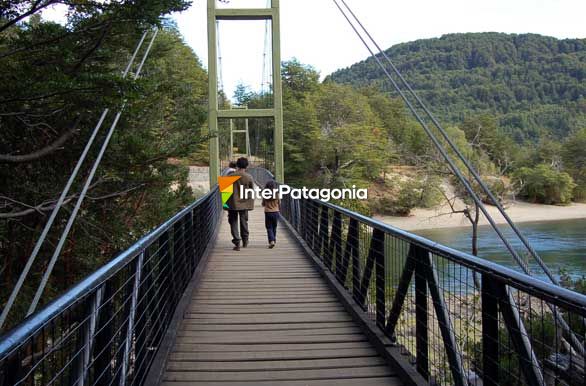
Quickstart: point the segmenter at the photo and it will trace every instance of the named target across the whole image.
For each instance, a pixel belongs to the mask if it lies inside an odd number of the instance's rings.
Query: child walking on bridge
[[[264,207],[265,217],[265,226],[267,230],[268,240],[269,244],[268,248],[274,248],[276,241],[276,235],[278,222],[280,215],[280,200],[276,194],[277,185],[275,181],[271,180],[266,183],[265,189],[273,191],[273,197],[270,199],[262,199],[262,206]]]

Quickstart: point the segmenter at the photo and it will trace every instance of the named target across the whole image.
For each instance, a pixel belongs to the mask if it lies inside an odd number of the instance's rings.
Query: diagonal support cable
[[[82,165],[109,111],[107,107],[102,113],[97,124],[94,129],[82,153],[63,190],[60,195],[56,204],[39,238],[36,243],[32,252],[28,259],[26,264],[0,315],[0,330],[1,330],[15,301],[46,238],[51,228],[58,213],[61,208]],[[141,37],[122,75],[123,80],[126,77],[144,41],[148,31],[145,31]]]
[[[530,271],[516,251],[498,227],[469,183],[437,138],[429,128],[405,94],[392,77],[388,71],[345,12],[336,0],[332,0],[335,4],[359,38],[375,60],[406,104],[444,159],[448,164],[453,172],[465,188],[471,197],[478,206],[493,229],[517,263],[526,274],[531,275]],[[516,234],[520,237],[535,259],[555,285],[560,285],[544,263],[513,223],[488,188],[482,181],[472,166],[451,140],[445,131],[422,102],[379,46],[349,7],[344,0],[340,0],[345,6],[378,49],[381,54],[386,57],[396,73],[413,94],[445,138],[456,153],[483,186],[490,195],[492,200],[496,203],[511,226],[516,230]],[[570,338],[572,345],[583,357],[586,353],[584,346],[568,324],[559,313],[556,308],[550,305],[554,317]]]
[[[78,198],[75,206],[69,218],[65,228],[60,238],[57,246],[52,256],[48,266],[43,276],[33,300],[29,308],[26,317],[30,316],[35,310],[42,295],[55,265],[57,261],[68,235],[93,179],[118,123],[125,105],[125,102],[116,115],[104,141],[87,179]],[[133,78],[135,81],[139,77],[147,57],[151,49],[159,29],[154,29],[153,35],[139,65],[139,66]],[[129,69],[128,67],[124,74],[128,73]]]
[[[347,4],[345,0],[340,0],[367,36],[387,62],[409,92],[415,99],[419,105],[430,119],[457,156],[464,164],[475,180],[497,208],[503,217],[543,271],[554,284],[559,285],[559,282],[552,273],[534,248],[505,211],[500,202],[494,195],[488,186],[487,186],[473,166],[451,139],[443,127],[416,93],[402,75],[388,56],[377,43]]]
[[[496,224],[486,209],[482,202],[469,183],[445,149],[409,100],[404,93],[399,87],[388,71],[367,43],[338,3],[337,0],[333,0],[336,5],[375,60],[399,94],[422,127],[436,148],[448,164],[450,168],[462,184],[471,197],[481,210],[507,249],[519,265],[525,268],[521,258],[516,251],[503,234],[498,228]]]

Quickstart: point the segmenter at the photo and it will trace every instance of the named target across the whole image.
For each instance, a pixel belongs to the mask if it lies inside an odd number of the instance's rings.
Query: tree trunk
[[[474,218],[471,222],[472,224],[472,253],[474,256],[478,256],[478,231],[479,215],[479,211],[478,204],[475,203],[474,207],[475,211]]]
[[[479,213],[479,209],[478,204],[475,203],[474,206],[475,211],[474,218],[470,217],[472,225],[472,253],[474,256],[478,256],[478,233]],[[480,290],[481,286],[477,271],[476,273],[474,271],[473,276],[474,283],[477,290]]]

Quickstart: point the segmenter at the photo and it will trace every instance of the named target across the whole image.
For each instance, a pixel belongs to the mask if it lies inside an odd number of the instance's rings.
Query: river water
[[[517,225],[554,274],[559,277],[559,273],[562,268],[575,279],[586,275],[586,219],[522,223]],[[508,267],[520,271],[518,267],[495,232],[490,226],[480,226],[479,231],[479,256]],[[471,253],[471,228],[444,228],[415,231],[415,233],[432,240],[456,249]],[[499,227],[521,255],[524,250],[522,243],[515,237],[513,231],[505,225]],[[536,263],[530,260],[530,267],[535,276],[543,280],[548,281]]]

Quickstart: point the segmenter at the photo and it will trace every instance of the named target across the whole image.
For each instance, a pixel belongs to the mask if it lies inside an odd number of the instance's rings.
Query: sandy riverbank
[[[373,216],[376,218],[389,224],[405,230],[415,230],[439,228],[462,227],[466,227],[470,225],[469,221],[461,214],[452,214],[448,205],[432,209],[414,209],[411,216],[407,217],[381,216]],[[586,218],[586,204],[580,203],[576,203],[566,206],[559,206],[535,204],[517,201],[507,204],[507,213],[515,223],[541,221],[549,221]],[[489,212],[498,224],[506,222],[495,207],[487,206]],[[480,224],[485,225],[488,223],[481,214]]]

